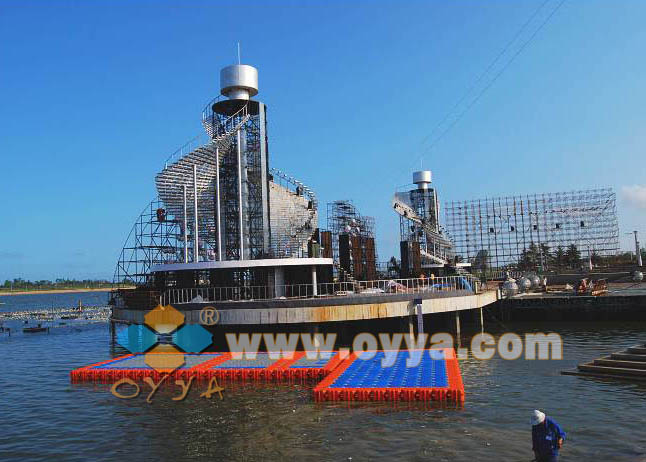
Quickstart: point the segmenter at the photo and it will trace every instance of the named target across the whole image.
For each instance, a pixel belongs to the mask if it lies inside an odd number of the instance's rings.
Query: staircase
[[[220,124],[215,124],[214,119],[204,118],[203,122],[210,139],[204,144],[193,147],[198,137],[192,140],[169,157],[163,170],[156,176],[155,181],[160,198],[166,206],[167,212],[177,217],[183,216],[183,202],[182,185],[193,185],[193,166],[197,164],[197,177],[198,197],[206,193],[205,200],[200,200],[203,210],[201,220],[211,232],[215,230],[213,203],[209,198],[212,190],[217,170],[222,161],[222,155],[216,156],[216,149],[225,152],[235,140],[237,132],[246,124],[250,117],[246,103],[243,107]],[[193,200],[193,188],[189,187],[187,191],[187,196],[189,203]]]
[[[597,359],[591,362],[578,365],[577,369],[573,371],[563,371],[562,373],[566,375],[575,375],[617,379],[622,379],[636,381],[646,381],[646,344],[641,344],[627,349],[618,353],[614,353],[609,356]]]

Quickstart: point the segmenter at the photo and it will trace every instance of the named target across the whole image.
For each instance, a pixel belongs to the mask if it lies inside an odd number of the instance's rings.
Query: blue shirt
[[[547,416],[544,422],[532,427],[532,437],[533,449],[539,457],[552,456],[558,455],[558,440],[561,439],[565,440],[566,435],[557,422]]]

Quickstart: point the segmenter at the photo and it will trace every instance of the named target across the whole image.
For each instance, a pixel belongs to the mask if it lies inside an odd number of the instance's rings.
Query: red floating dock
[[[148,376],[157,382],[167,374],[176,379],[186,379],[209,380],[214,377],[226,381],[269,381],[322,380],[314,389],[314,399],[318,401],[447,401],[463,402],[465,394],[457,358],[453,349],[437,349],[433,350],[417,350],[410,353],[406,350],[353,353],[343,359],[340,352],[320,352],[316,358],[308,358],[305,352],[296,352],[291,359],[272,359],[268,353],[257,353],[253,359],[238,353],[164,353],[130,354],[77,369],[70,373],[71,382],[91,382],[112,383],[125,378],[141,381]],[[168,355],[163,359],[169,364],[182,364],[166,371],[152,367],[148,364],[160,364],[161,356],[157,358],[148,355]],[[409,364],[411,354],[419,360]]]
[[[315,401],[448,401],[463,402],[465,395],[457,358],[453,349],[437,349],[435,350],[418,350],[412,353],[421,353],[420,361],[411,367],[407,363],[410,353],[406,350],[388,352],[376,351],[372,356],[366,353],[353,353],[346,359],[330,374],[317,385],[314,390]],[[391,364],[385,367],[382,361]]]
[[[73,383],[84,382],[92,382],[111,383],[126,378],[134,380],[142,380],[147,377],[152,377],[156,382],[168,373],[152,368],[146,362],[145,355],[168,355],[183,355],[183,364],[170,372],[171,376],[178,379],[187,379],[195,375],[199,375],[200,366],[208,363],[211,364],[219,360],[225,360],[223,353],[203,353],[199,354],[183,353],[139,353],[135,354],[129,354],[87,366],[76,369],[70,372],[70,378]]]
[[[209,380],[214,377],[226,381],[267,381],[278,380],[281,375],[280,371],[287,365],[292,363],[295,357],[290,359],[272,359],[269,354],[264,353],[256,353],[254,358],[238,353],[223,353],[221,357],[203,364],[198,370],[202,379]]]
[[[311,380],[319,380],[327,376],[337,367],[343,362],[339,352],[323,351],[318,353],[315,358],[308,358],[305,352],[296,352],[292,359],[286,359],[277,364],[276,373],[277,379],[291,381],[298,380],[302,381]]]

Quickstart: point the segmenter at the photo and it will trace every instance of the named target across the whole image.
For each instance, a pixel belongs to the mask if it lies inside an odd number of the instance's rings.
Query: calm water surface
[[[314,404],[310,388],[300,385],[231,387],[225,384],[224,400],[198,398],[205,385],[194,386],[185,402],[173,402],[169,390],[161,390],[150,405],[145,402],[145,393],[133,400],[120,400],[111,395],[107,385],[70,385],[68,373],[72,369],[120,354],[111,344],[106,324],[60,335],[0,337],[1,372],[0,377],[0,460],[154,460],[163,461],[228,459],[239,460],[363,460],[386,459],[444,461],[532,461],[529,414],[536,407],[555,417],[569,434],[562,456],[563,461],[607,460],[612,461],[646,461],[646,386],[559,375],[562,369],[572,368],[578,363],[646,340],[646,323],[616,324],[516,324],[505,326],[517,332],[556,331],[564,337],[564,361],[491,360],[486,362],[469,359],[461,362],[467,397],[463,408],[373,404],[349,406],[345,404]],[[63,303],[50,294],[50,303]]]
[[[66,308],[77,307],[80,301],[85,306],[102,306],[107,304],[109,299],[109,292],[104,292],[95,291],[91,292],[48,294],[8,295],[0,295],[0,312],[17,311],[36,309]]]

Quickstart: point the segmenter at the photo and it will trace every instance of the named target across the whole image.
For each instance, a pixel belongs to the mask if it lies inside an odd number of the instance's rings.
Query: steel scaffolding
[[[144,209],[133,226],[123,247],[118,260],[114,276],[114,282],[118,284],[146,284],[152,265],[164,263],[175,263],[183,261],[184,229],[182,222],[166,212],[164,205],[159,199],[155,199]],[[189,243],[192,239],[192,235],[187,233]]]
[[[582,257],[614,255],[619,249],[619,237],[616,209],[616,195],[611,188],[501,197],[466,201],[452,201],[445,204],[446,227],[458,254],[463,260],[471,262],[475,268],[504,268],[517,266],[530,249],[539,254],[539,264],[544,270],[549,259],[558,249],[565,250],[570,246],[576,246]]]
[[[375,236],[374,230],[375,222],[373,217],[362,216],[352,202],[348,200],[339,200],[327,204],[327,228],[331,235],[332,257],[335,263],[335,274],[339,275],[344,272],[352,276],[356,279],[374,279],[376,275],[376,267],[377,253],[374,240]],[[345,248],[347,252],[340,252]]]

